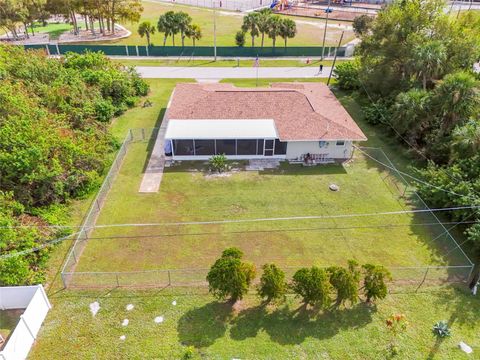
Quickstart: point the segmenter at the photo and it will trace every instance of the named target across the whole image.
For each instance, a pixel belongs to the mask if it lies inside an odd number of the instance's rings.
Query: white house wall
[[[299,157],[308,153],[313,154],[326,154],[326,158],[341,159],[346,159],[351,157],[352,153],[352,141],[345,141],[345,144],[341,146],[337,146],[335,141],[331,141],[327,142],[320,148],[320,141],[289,141],[287,147],[286,158],[291,160],[299,158]]]

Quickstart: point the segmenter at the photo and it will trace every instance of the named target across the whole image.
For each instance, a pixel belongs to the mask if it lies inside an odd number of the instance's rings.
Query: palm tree
[[[196,40],[200,40],[202,38],[202,34],[200,26],[196,24],[192,24],[187,28],[185,33],[188,38],[192,39],[193,44],[194,48],[196,44]]]
[[[141,23],[138,28],[138,33],[142,38],[145,36],[146,36],[148,45],[149,47],[151,45],[150,40],[150,35],[155,33],[156,28],[149,22],[151,21],[145,21]]]
[[[465,72],[456,72],[445,76],[443,80],[438,84],[434,90],[434,103],[438,111],[438,115],[442,122],[442,129],[444,134],[449,134],[454,127],[476,115],[480,112],[480,94],[477,87],[477,82],[472,74]]]
[[[422,78],[423,89],[426,90],[427,86],[427,82],[439,76],[445,67],[447,59],[447,52],[445,47],[441,41],[433,40],[416,46],[413,50],[413,67],[418,76]]]
[[[268,37],[272,39],[272,44],[274,49],[275,48],[277,35],[278,36],[279,36],[281,27],[282,25],[282,20],[280,16],[278,15],[273,15],[275,16],[271,16],[269,20]]]
[[[287,39],[295,37],[297,30],[295,21],[294,21],[290,19],[286,18],[281,20],[281,25],[279,35],[284,39],[285,47],[286,49],[287,45]]]
[[[392,107],[392,113],[391,118],[393,127],[402,135],[407,135],[412,141],[423,137],[422,131],[424,131],[429,120],[429,107],[430,99],[429,92],[419,89],[411,89],[411,90],[398,94],[395,100],[395,103]]]
[[[250,32],[250,35],[252,39],[252,47],[254,47],[254,38],[259,35],[258,25],[258,21],[259,13],[255,12],[253,12],[243,17],[243,23],[241,28],[243,32]]]
[[[175,18],[175,14],[173,11],[169,11],[164,14],[162,14],[159,18],[157,26],[158,31],[164,33],[163,47],[164,46],[165,46],[168,35],[172,35],[172,28]]]
[[[181,35],[182,45],[183,48],[184,46],[184,40],[186,36],[186,32],[190,26],[191,24],[192,19],[189,14],[179,11],[175,16],[176,24]]]
[[[267,33],[269,29],[271,15],[272,13],[271,9],[267,8],[263,9],[258,12],[257,23],[258,31],[260,32],[261,36],[261,46],[263,49],[264,43],[265,32],[266,33]]]
[[[452,144],[459,156],[463,156],[468,157],[480,152],[480,122],[472,119],[468,123],[463,126],[455,128],[453,132],[453,140]]]

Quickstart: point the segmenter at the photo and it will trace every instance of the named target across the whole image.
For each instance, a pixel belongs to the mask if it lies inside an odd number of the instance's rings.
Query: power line
[[[90,237],[86,240],[128,239],[137,238],[173,237],[184,236],[199,236],[221,234],[259,233],[286,232],[307,231],[330,230],[368,229],[369,228],[393,228],[411,226],[419,226],[454,225],[449,230],[461,224],[473,224],[480,223],[480,221],[461,221],[457,222],[442,222],[424,223],[402,224],[390,224],[368,225],[350,226],[338,227],[338,226],[306,228],[274,229],[264,230],[223,231],[215,232],[191,233],[161,234],[144,235],[116,236],[94,237]],[[72,237],[81,233],[80,231],[55,240],[49,241],[43,244],[33,248],[7,254],[0,255],[0,259],[2,259],[24,255],[37,251],[66,240],[73,240]],[[84,230],[86,231],[90,231],[96,228],[95,226]],[[432,240],[434,241],[446,232],[444,232]]]
[[[90,228],[102,229],[103,228],[126,227],[137,227],[160,226],[171,226],[194,225],[207,225],[218,224],[239,223],[262,222],[287,221],[296,220],[307,220],[324,219],[347,218],[381,216],[411,214],[430,212],[441,212],[471,209],[480,209],[480,205],[464,205],[466,206],[449,207],[445,208],[423,209],[404,210],[385,212],[363,213],[344,214],[324,215],[299,216],[287,217],[262,218],[246,219],[228,219],[222,220],[200,221],[174,222],[152,223],[130,223],[112,224],[96,225]],[[17,227],[22,227],[21,225]]]
[[[396,168],[386,164],[375,158],[364,151],[360,148],[354,145],[353,145],[355,148],[364,154],[371,159],[384,166],[399,173],[412,179],[413,180],[422,184],[453,195],[461,197],[465,197],[475,201],[478,201],[478,199],[464,194],[460,194],[437,186],[429,183],[413,176],[407,173],[401,171]]]

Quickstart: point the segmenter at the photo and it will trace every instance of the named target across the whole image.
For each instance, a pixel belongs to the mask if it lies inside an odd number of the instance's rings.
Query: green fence
[[[82,53],[86,51],[99,51],[111,56],[130,56],[134,57],[139,56],[174,57],[210,57],[214,56],[214,47],[195,47],[187,46],[183,47],[163,46],[150,46],[110,45],[50,45],[24,45],[25,49],[44,49],[51,55],[62,55],[68,52]],[[269,47],[217,47],[217,56],[222,57],[261,57],[318,57],[322,55],[322,47],[279,47],[275,48]],[[345,56],[345,47],[325,47],[324,56],[334,56],[336,51],[338,57]]]

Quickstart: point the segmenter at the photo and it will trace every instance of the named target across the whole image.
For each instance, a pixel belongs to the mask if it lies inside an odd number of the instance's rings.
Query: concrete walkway
[[[164,145],[165,143],[165,135],[168,121],[165,115],[157,136],[157,138],[153,149],[146,169],[140,185],[139,192],[144,193],[155,193],[159,191],[160,185],[163,177],[163,173],[165,165]]]
[[[176,78],[199,79],[252,78],[257,78],[257,68],[253,67],[155,67],[137,66],[136,69],[143,78]],[[260,66],[258,69],[258,78],[327,78],[332,67],[324,67],[322,73],[319,74],[318,67],[314,66],[296,67],[264,67]]]

